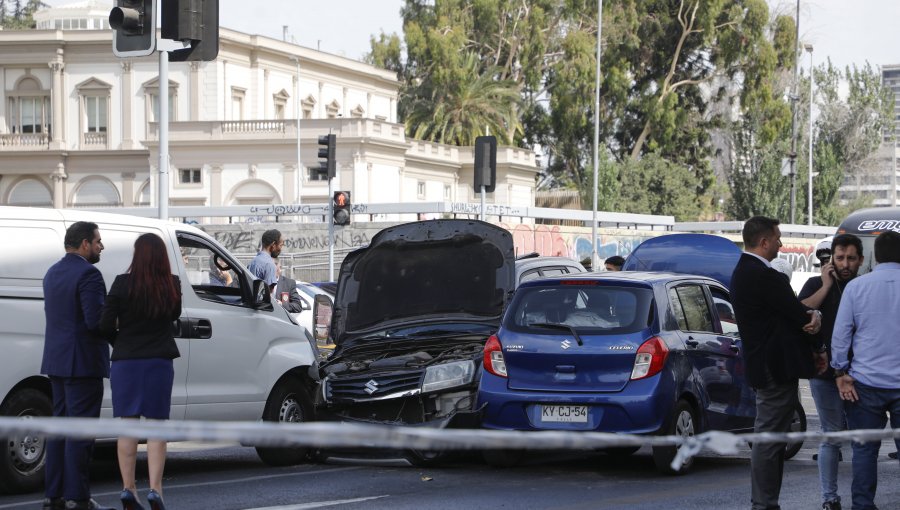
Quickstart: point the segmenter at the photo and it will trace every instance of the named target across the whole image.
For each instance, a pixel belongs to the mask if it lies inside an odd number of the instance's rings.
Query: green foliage
[[[668,161],[655,153],[649,153],[639,160],[626,160],[620,167],[621,187],[616,210],[624,212],[675,216],[676,221],[692,221],[699,217],[704,204],[697,200],[697,190],[701,184],[698,178],[692,170],[682,165]]]
[[[5,0],[0,0],[0,28],[10,30],[21,30],[34,29],[36,25],[33,19],[33,15],[37,10],[48,7],[49,5],[40,0],[28,0],[23,4],[22,0],[14,0],[12,6]]]

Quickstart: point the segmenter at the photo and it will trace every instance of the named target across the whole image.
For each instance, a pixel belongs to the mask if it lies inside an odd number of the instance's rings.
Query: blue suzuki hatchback
[[[755,412],[754,394],[744,381],[740,342],[727,289],[716,280],[700,276],[655,272],[609,272],[567,276],[523,283],[516,292],[504,316],[500,330],[486,342],[478,400],[483,409],[483,427],[494,429],[519,430],[571,430],[647,434],[692,435],[704,430],[752,431]],[[670,474],[689,470],[689,463],[674,471],[670,465],[676,453],[676,447],[654,447],[652,454],[657,468]],[[501,463],[510,463],[508,454]]]

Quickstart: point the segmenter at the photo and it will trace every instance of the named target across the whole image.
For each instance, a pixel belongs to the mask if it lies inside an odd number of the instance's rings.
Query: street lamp
[[[808,225],[813,225],[813,119],[812,115],[814,86],[813,47],[811,44],[805,44],[804,49],[809,52],[810,58],[810,73],[809,106],[809,138],[808,161]]]

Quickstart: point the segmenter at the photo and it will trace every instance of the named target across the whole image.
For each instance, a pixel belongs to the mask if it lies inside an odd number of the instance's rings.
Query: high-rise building
[[[841,202],[847,203],[862,194],[872,196],[872,205],[878,207],[895,207],[900,205],[900,178],[898,178],[898,165],[897,161],[900,156],[900,152],[897,141],[900,136],[900,64],[882,66],[882,75],[883,85],[892,91],[894,99],[893,124],[885,129],[883,135],[883,143],[876,156],[874,165],[868,170],[851,174],[845,174],[843,183],[839,189]]]

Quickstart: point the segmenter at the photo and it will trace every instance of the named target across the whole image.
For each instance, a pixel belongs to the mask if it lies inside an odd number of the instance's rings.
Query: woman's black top
[[[180,356],[174,337],[175,330],[173,323],[181,314],[181,288],[178,276],[172,275],[178,294],[178,300],[170,316],[155,318],[148,317],[146,310],[134,305],[130,297],[130,274],[126,273],[117,276],[106,298],[100,321],[100,329],[113,346],[111,360],[156,358],[173,359]]]

